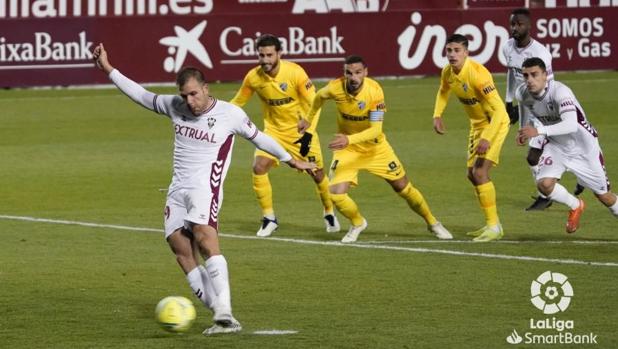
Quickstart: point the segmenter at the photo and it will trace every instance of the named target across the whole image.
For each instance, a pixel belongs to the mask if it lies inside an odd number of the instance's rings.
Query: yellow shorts
[[[480,139],[480,136],[484,129],[471,129],[469,133],[467,167],[472,168],[477,158],[483,158],[493,162],[494,166],[498,165],[501,149],[509,130],[509,125],[507,122],[506,126],[502,127],[494,137],[489,140],[490,144],[490,147],[486,154],[482,155],[475,154],[474,151]]]
[[[295,159],[316,163],[318,170],[324,167],[323,157],[322,156],[319,138],[317,133],[312,132],[313,136],[309,152],[305,157],[302,157],[300,153],[300,144],[293,144],[301,137],[300,135],[286,136],[279,134],[270,133],[266,130],[264,132],[274,139]],[[269,158],[275,161],[275,166],[279,166],[279,160],[270,154],[259,149],[256,149],[254,156],[260,156]]]
[[[389,144],[386,142],[376,145],[375,149],[369,152],[361,152],[352,150],[348,147],[334,152],[329,175],[330,185],[349,182],[354,186],[358,185],[358,171],[365,170],[388,181],[393,181],[401,178],[406,175],[405,169]]]

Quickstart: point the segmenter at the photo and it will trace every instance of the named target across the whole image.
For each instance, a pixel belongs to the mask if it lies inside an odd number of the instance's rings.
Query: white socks
[[[618,217],[618,200],[617,200],[614,205],[610,206],[609,209],[612,213],[614,216]]]
[[[210,309],[214,308],[213,307],[213,299],[214,291],[208,280],[204,279],[204,276],[207,276],[206,270],[201,266],[199,266],[190,271],[186,276],[186,278],[193,292],[200,300],[204,305]]]
[[[578,199],[567,191],[563,186],[558,183],[556,183],[552,192],[547,196],[552,200],[564,204],[568,206],[572,209],[576,209],[580,204]]]
[[[205,263],[206,269],[214,290],[216,297],[213,307],[216,316],[218,313],[231,314],[231,298],[229,282],[229,277],[226,259],[225,259],[223,255],[217,255],[209,257]]]

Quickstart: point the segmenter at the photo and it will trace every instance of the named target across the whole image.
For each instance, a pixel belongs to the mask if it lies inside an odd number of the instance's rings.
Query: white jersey
[[[555,146],[566,156],[575,156],[591,154],[595,154],[599,152],[598,138],[596,129],[589,123],[583,110],[570,88],[556,80],[548,80],[546,87],[542,95],[536,96],[530,93],[525,84],[520,85],[516,91],[516,98],[524,114],[522,117],[534,124],[540,134],[546,135],[549,142]]]
[[[168,116],[172,120],[175,135],[173,159],[173,177],[170,185],[169,192],[181,189],[194,189],[211,187],[214,191],[223,183],[231,160],[231,153],[235,134],[252,141],[257,135],[259,130],[249,119],[242,109],[227,102],[219,100],[213,98],[212,105],[202,115],[195,117],[181,97],[176,95],[155,95],[153,101],[154,111]]]
[[[511,37],[502,48],[507,64],[507,78],[505,102],[509,103],[513,101],[516,88],[524,82],[524,79],[522,73],[522,65],[525,60],[532,57],[537,57],[543,60],[548,75],[548,79],[553,79],[552,58],[551,54],[547,48],[537,41],[531,38],[529,44],[524,48],[517,47],[517,42]]]

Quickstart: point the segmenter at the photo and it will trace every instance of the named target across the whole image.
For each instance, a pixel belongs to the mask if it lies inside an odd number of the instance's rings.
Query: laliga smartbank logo
[[[572,286],[564,274],[547,271],[540,275],[537,279],[532,281],[531,286],[531,303],[545,314],[553,314],[565,311],[569,306],[571,299],[574,295]]]
[[[597,344],[597,335],[592,332],[586,333],[575,333],[575,320],[569,319],[561,319],[554,316],[537,319],[530,317],[529,324],[529,331],[521,334],[515,329],[505,338],[508,344],[523,344]],[[546,315],[551,315],[565,312],[569,307],[574,296],[574,290],[566,275],[557,272],[545,271],[532,281],[530,288],[530,300],[534,307]]]

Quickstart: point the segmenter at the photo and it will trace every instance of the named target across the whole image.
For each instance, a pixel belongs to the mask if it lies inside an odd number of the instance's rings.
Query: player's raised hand
[[[112,65],[109,62],[108,58],[107,53],[102,43],[100,43],[100,44],[96,46],[92,53],[96,66],[101,70],[108,74],[114,69]]]
[[[286,163],[292,168],[302,171],[312,171],[314,170],[318,167],[315,163],[298,160],[292,159]]]
[[[443,117],[434,117],[433,120],[433,127],[436,133],[442,135],[446,133],[446,129],[443,123],[442,118]]]

